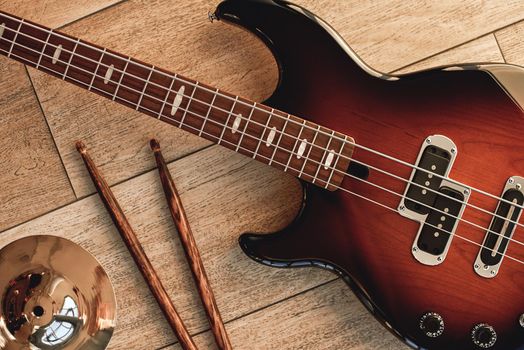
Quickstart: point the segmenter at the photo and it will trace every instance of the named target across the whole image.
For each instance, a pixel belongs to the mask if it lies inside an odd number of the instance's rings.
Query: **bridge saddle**
[[[457,155],[457,149],[453,141],[443,135],[434,135],[426,138],[422,146],[416,163],[418,168],[413,169],[410,179],[398,208],[400,214],[420,223],[419,230],[412,246],[412,255],[423,264],[432,266],[441,264],[445,259],[454,235],[470,194],[470,189],[451,181],[448,176]]]

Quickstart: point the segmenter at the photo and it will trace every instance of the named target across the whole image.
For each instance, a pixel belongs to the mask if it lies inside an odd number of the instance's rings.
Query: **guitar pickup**
[[[491,222],[487,233],[474,265],[474,269],[478,275],[487,278],[494,278],[498,273],[509,244],[521,215],[522,209],[524,202],[524,194],[522,188],[524,185],[524,178],[516,176],[512,176],[506,183],[502,196],[503,201],[499,201],[497,208]]]
[[[426,138],[422,146],[416,162],[417,166],[412,172],[410,180],[398,208],[401,215],[419,222],[420,226],[412,247],[412,254],[420,263],[431,266],[441,264],[445,259],[470,193],[469,189],[452,181],[447,178],[457,154],[457,149],[454,143],[447,137],[440,135],[434,135]]]
[[[465,206],[469,192],[467,189],[452,183],[447,180],[442,180],[442,186],[435,195],[435,200],[424,220],[421,225],[412,248],[412,254],[418,261],[426,265],[434,266],[442,263],[446,257]]]

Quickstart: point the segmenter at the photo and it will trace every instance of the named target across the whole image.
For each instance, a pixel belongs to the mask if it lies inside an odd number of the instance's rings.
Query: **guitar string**
[[[187,98],[192,101],[196,101],[206,106],[222,111],[230,116],[233,111],[228,111],[220,107],[215,106],[186,94],[181,94],[182,96]],[[167,88],[153,82],[147,81],[135,75],[125,72],[125,70],[121,70],[113,67],[113,70],[137,79],[145,82],[147,88],[147,84],[155,85],[164,90]],[[71,57],[75,55],[97,64],[98,67],[103,66],[109,69],[109,66],[101,62],[101,58],[97,61],[75,53],[66,49],[61,50],[71,53]],[[497,217],[504,220],[508,220],[495,212],[490,212],[490,211],[472,204],[468,204],[469,207],[473,208],[489,215]],[[124,84],[125,88],[132,90],[138,93],[142,96],[146,96],[156,100],[162,102],[159,98],[146,93],[146,88],[141,92]],[[448,195],[440,193],[436,190],[430,188],[426,188],[426,191],[428,191],[439,194],[444,197],[458,203],[462,203],[462,201]],[[402,181],[409,181],[407,180],[387,172],[381,170],[368,164],[360,163],[374,169],[387,175],[392,176]],[[264,132],[267,131],[267,126],[263,124],[238,115],[242,119],[246,120],[246,123],[250,122],[250,123],[258,125],[264,128]],[[285,130],[279,131],[275,131],[281,135],[285,135],[295,140],[296,142],[301,141],[299,135],[295,136],[285,133]],[[57,48],[57,46],[49,43],[47,44],[42,40],[35,38],[24,33],[19,33],[22,35],[34,40],[42,42],[45,45]],[[312,142],[308,142],[306,138],[306,145],[317,148],[324,152],[329,150],[320,146]],[[359,163],[359,162],[350,157],[345,156],[342,152],[334,152],[337,156],[337,158],[343,157],[342,158]],[[446,179],[453,183],[457,183],[451,180],[425,169],[419,169],[429,174],[434,175],[442,179]],[[39,52],[31,48],[25,46],[17,42],[16,45],[23,47],[43,56],[49,56],[42,52]],[[502,198],[498,198],[496,199],[521,209],[523,208],[521,205],[510,202]],[[79,67],[73,65],[73,67],[89,74],[93,74],[97,78],[102,76]],[[168,95],[173,92],[171,89],[167,89],[166,100]],[[509,222],[522,226],[521,224],[510,219]],[[345,140],[341,149],[342,151],[347,143]],[[164,104],[168,106],[173,106],[169,102]],[[277,116],[282,119],[284,118],[278,115],[272,114],[273,116]],[[311,130],[313,129],[307,125],[303,125]],[[349,143],[357,147],[361,147],[353,143]],[[249,107],[253,109],[256,106],[256,102],[255,105]],[[65,65],[71,66],[70,62]],[[57,60],[63,63],[65,62],[61,60]],[[336,172],[341,172],[337,168]],[[13,29],[7,28],[9,30],[14,31]],[[139,103],[137,108],[141,107]],[[175,76],[174,80],[177,80]],[[6,38],[5,40],[9,42]]]
[[[394,174],[389,173],[380,169],[364,163],[352,160],[363,165],[367,166],[385,174],[396,178],[400,180],[416,186],[420,188],[424,188],[423,187],[410,181],[400,177]],[[465,222],[476,227],[494,234],[498,236],[503,236],[503,234],[500,234],[493,231],[491,229],[482,227],[474,223],[467,221],[469,220],[461,219]],[[501,216],[495,213],[488,212],[488,211],[482,208],[477,207],[473,205],[470,205],[471,207],[485,212],[493,216],[498,217],[503,220],[508,222],[508,219]],[[459,203],[465,204],[463,202],[457,199],[429,188],[427,190],[448,198]],[[43,53],[39,53],[35,50],[19,43],[16,43],[16,45],[20,46],[36,53],[42,56],[51,57]],[[92,73],[84,69],[71,64],[71,57],[74,55],[71,55],[70,60],[66,65],[80,70],[90,74]],[[504,237],[509,240],[517,243],[524,246],[524,243],[523,243],[510,237]],[[341,171],[335,168],[334,166],[333,170],[344,175],[351,175]],[[124,87],[134,91],[140,94],[140,92],[133,88],[126,85]],[[513,221],[510,217],[509,222],[517,225],[518,227],[523,225]],[[258,141],[262,141],[249,134],[243,133],[243,135],[247,135],[252,138]],[[317,164],[322,165],[318,162],[310,159],[306,157],[306,160],[312,161]],[[435,208],[433,210],[444,214],[446,213]],[[282,149],[287,152],[289,152],[291,157],[293,153],[286,149]],[[57,62],[65,63],[66,62],[59,59],[58,58]],[[146,96],[157,99],[156,97],[148,95],[144,93]],[[194,115],[201,118],[202,117],[192,112],[190,113]],[[246,127],[248,122],[253,122],[246,118]],[[138,102],[136,105],[137,109],[141,106]],[[211,121],[221,126],[223,126],[217,122],[212,120]],[[329,181],[326,182],[326,187],[329,186]],[[384,190],[390,192],[387,188],[381,188]],[[460,218],[457,216],[451,216],[456,219]],[[63,78],[65,79],[67,75],[63,74]],[[230,115],[231,115],[231,112],[224,111]],[[100,77],[96,72],[94,75]],[[420,205],[427,206],[423,204],[419,202]],[[188,98],[191,100],[194,98],[190,97]],[[211,108],[213,106],[206,104]],[[277,148],[282,148],[277,145]],[[300,139],[294,138],[298,141]],[[326,152],[327,148],[323,150]],[[286,165],[286,169],[289,167]],[[254,154],[255,158],[257,156]],[[120,97],[117,98],[121,99]],[[464,205],[468,206],[467,204]]]
[[[345,144],[349,144],[353,146],[385,158],[411,168],[426,172],[428,171],[417,166],[364,146],[344,139],[336,135],[332,135],[322,130],[316,130],[327,137],[336,139]],[[433,176],[446,180],[458,186],[466,187],[470,190],[492,198],[500,202],[503,202],[524,210],[524,205],[517,205],[501,197],[494,195],[483,190],[468,186],[453,179],[449,179],[442,175],[436,173],[432,173]],[[235,98],[204,87],[175,75],[174,79],[192,86],[221,96],[231,101],[235,101]],[[62,38],[73,44],[75,40],[61,34],[25,21],[23,24],[54,35]],[[120,60],[126,59],[110,52],[102,50],[97,47],[79,41],[80,45],[98,52],[104,54],[104,53]],[[135,61],[133,64],[140,67],[151,70],[166,77],[173,79],[172,76],[162,71],[158,71],[155,67],[151,67]],[[301,123],[296,121],[291,118],[286,118],[277,114],[274,114],[272,110],[269,114],[280,119],[284,119],[301,127]],[[266,113],[269,112],[257,106],[253,106],[243,101],[239,100],[237,95],[238,103],[242,104],[248,107],[257,109]],[[42,40],[14,30],[5,26],[7,30],[16,32],[35,40],[42,42]],[[18,23],[22,24],[23,20],[20,20],[6,13],[0,14],[5,16]],[[118,71],[131,77],[134,77],[142,81],[146,81],[142,78],[114,68]],[[76,56],[95,62],[95,61],[87,57],[76,54]],[[339,155],[351,161],[351,157],[339,154]],[[153,84],[165,90],[166,88],[155,83]],[[316,129],[306,125],[306,128],[315,131]],[[62,48],[63,51],[75,54],[72,52]],[[58,46],[47,44],[56,48]],[[321,147],[316,145],[312,145],[312,147]]]
[[[499,218],[505,221],[516,224],[518,226],[523,227],[523,225],[510,219],[505,218],[495,213],[492,213],[482,208],[477,207],[473,205],[468,204],[455,198],[439,192],[435,190],[429,188],[425,188],[411,181],[370,165],[363,162],[359,162],[355,160],[352,160],[363,165],[368,166],[388,176],[391,176],[409,184],[412,184],[422,189],[426,189],[431,191],[444,197],[448,197],[452,200],[462,204],[463,205],[472,207],[485,212],[491,215]],[[506,237],[504,234],[500,234],[495,232],[488,228],[482,227],[477,224],[467,221],[469,220],[462,219],[457,216],[450,216],[461,221],[462,221],[479,228],[490,233],[492,233],[498,236],[504,236],[505,239],[515,242],[521,245],[524,245],[523,243],[510,237]],[[155,114],[157,113],[137,104],[118,97],[118,98],[122,100],[138,107],[146,109]],[[19,43],[15,44],[38,54],[38,51],[31,48],[25,46]],[[373,183],[369,183],[388,192],[393,192],[388,189]],[[281,147],[278,145],[275,146],[279,148],[288,153],[292,156],[293,152]],[[311,161],[315,163],[320,166],[323,165],[319,162],[305,157],[306,161]],[[90,72],[82,68],[71,65],[74,68],[78,69],[87,73],[91,73]],[[194,115],[197,117],[201,118],[203,117],[185,109],[181,109]],[[433,210],[449,216],[450,215],[441,210],[433,208]],[[332,170],[345,175],[351,175],[341,171],[335,168]],[[251,135],[244,134],[250,137],[257,141],[262,141],[262,140]],[[123,85],[124,87],[137,92],[139,92],[133,88],[126,86],[128,85]],[[223,125],[213,120],[209,120],[212,122],[222,127]],[[97,88],[97,90],[102,91],[107,94],[110,95],[109,93],[103,90]],[[329,181],[323,181],[326,183],[326,187],[330,185]],[[58,58],[57,62],[65,63],[66,62],[59,59]],[[416,202],[419,204],[426,207],[428,206],[420,202]],[[246,119],[246,124],[251,121],[248,119]],[[405,197],[395,192],[396,195],[403,197]],[[45,54],[42,55],[50,58],[50,56]],[[291,168],[291,170],[297,171],[297,169]],[[359,177],[351,176],[359,180]],[[177,122],[174,118],[170,120]],[[100,76],[95,73],[95,76],[102,77]],[[81,82],[82,84],[87,85],[86,83]],[[286,168],[290,167],[287,164]],[[207,106],[212,107],[211,104]],[[153,98],[155,96],[149,96]],[[59,72],[54,71],[55,73]],[[62,77],[65,79],[65,76]],[[263,158],[270,159],[265,157]],[[48,67],[42,66],[46,68]],[[241,148],[246,149],[244,147]],[[306,174],[310,176],[312,175]],[[251,151],[247,149],[246,150]]]
[[[491,213],[486,210],[485,209],[476,207],[472,205],[469,206],[474,207],[477,209],[500,218],[504,220],[508,219],[503,217],[495,213]],[[65,50],[66,52],[70,52],[71,54],[70,58],[71,58],[75,55],[79,57],[83,57],[84,56],[74,53],[73,51]],[[92,73],[88,71],[70,64],[69,62],[65,65],[72,66],[75,68],[80,69],[90,74],[92,74]],[[16,45],[23,47],[24,47],[39,54],[38,51],[28,48],[23,45],[16,43]],[[32,37],[29,36],[23,33],[20,33],[21,34],[25,36],[29,37],[34,40],[42,41],[36,38]],[[136,90],[125,85],[123,86],[139,93],[141,92],[136,91]],[[310,143],[311,147],[315,147],[319,148],[321,147],[315,144],[311,144]],[[452,200],[459,202],[461,202],[462,201],[457,201],[457,199],[452,197],[448,197]],[[122,71],[122,76],[123,74],[127,74],[131,76],[133,76],[134,75]],[[522,226],[510,219],[509,222],[515,223],[519,226]],[[513,203],[509,202],[512,206],[519,207]],[[232,113],[224,110],[224,112],[228,113],[230,116],[231,114]],[[293,135],[287,135],[289,136],[298,140],[297,138],[292,136]],[[144,80],[142,78],[134,76],[140,80]],[[388,175],[393,176],[393,174],[388,174],[387,172],[383,172]],[[142,108],[138,103],[137,105],[137,109],[141,107]],[[447,195],[441,193],[440,195],[442,196],[446,196]],[[433,190],[428,188],[428,190],[435,192],[437,192]],[[292,154],[292,152],[288,152],[290,151],[283,149],[286,151],[291,154]],[[407,181],[406,179],[400,178],[403,181]],[[165,87],[158,85],[163,89],[165,89]],[[148,97],[154,98],[156,99],[153,95]],[[258,123],[255,121],[250,121],[250,122],[254,123]],[[490,230],[486,228],[482,228],[489,231],[491,231]],[[51,46],[56,47],[55,45],[49,44]],[[324,152],[328,150],[323,148]],[[333,169],[335,170],[339,172],[341,172],[337,169]],[[414,184],[418,187],[421,187],[417,184]],[[339,158],[342,154],[338,154]],[[20,32],[18,30],[15,32],[19,33]],[[210,106],[208,107],[212,107],[217,108],[214,106]],[[60,62],[64,63],[66,62],[64,62],[60,60]],[[247,134],[248,136],[252,137],[251,135]],[[351,158],[345,157],[349,160]],[[8,28],[6,29],[10,30],[12,29]],[[281,132],[279,133],[283,134],[285,133]],[[378,169],[376,170],[380,171],[382,170]],[[9,40],[5,39],[3,39],[7,41]],[[64,78],[65,80],[65,76],[64,74]],[[319,163],[315,161],[317,164]],[[121,99],[120,97],[117,98]],[[521,242],[516,241],[519,243]],[[329,183],[326,184],[329,185]]]
[[[519,263],[524,264],[524,262],[516,258],[505,253],[497,252],[494,248],[490,248],[482,244],[480,244],[462,236],[429,223],[424,224],[428,226],[444,232],[451,236],[455,236],[465,241],[475,245],[482,249],[484,248],[490,251],[495,252],[502,257],[506,257]],[[397,214],[399,214],[397,210],[388,206],[387,205],[366,197],[342,187],[333,186],[342,191],[380,206],[392,211]],[[10,55],[18,57],[18,59],[31,63],[35,63],[13,53]],[[358,178],[356,179],[371,185],[380,186],[365,180]],[[88,84],[70,77],[68,78],[86,86]],[[48,68],[44,66],[41,67],[54,73],[59,73],[59,72]],[[93,88],[108,95],[112,95],[105,91],[94,87]],[[132,102],[118,97],[122,100],[132,105],[137,105]],[[233,143],[223,139],[222,141],[232,145],[237,146]],[[185,126],[195,130],[199,129],[186,124]],[[176,120],[162,115],[166,119],[177,122]],[[284,164],[274,160],[274,162],[284,167]],[[414,200],[410,200],[413,202],[426,206],[426,205]],[[468,222],[461,218],[453,217],[460,221]],[[269,158],[262,155],[258,155],[261,157],[269,160]],[[452,217],[450,214],[443,212],[442,213]],[[214,136],[204,131],[204,133],[214,137]],[[289,168],[295,171],[299,171],[291,167]],[[403,196],[395,192],[392,192],[399,196]],[[0,49],[0,51],[7,52],[6,50]],[[240,147],[245,150],[252,151],[251,150]],[[487,229],[479,227],[484,231]],[[149,110],[146,107],[141,107],[147,110]],[[230,129],[232,128],[227,126],[225,127]],[[496,235],[501,236],[500,234],[495,233]],[[150,110],[149,111],[154,113],[156,112]],[[502,238],[508,239],[508,237],[504,237]],[[191,111],[188,112],[193,114]]]
[[[361,162],[349,157],[346,157],[341,153],[334,152],[338,158],[342,157],[349,160],[363,165],[399,180],[416,186],[427,191],[434,193],[458,203],[462,205],[463,201],[428,187],[424,187],[411,181],[368,164]],[[491,212],[483,208],[468,203],[466,206],[480,211],[484,213],[501,219],[510,223],[515,224],[520,227],[524,227],[523,225],[514,220],[503,217],[495,212]],[[231,115],[233,111],[228,111],[182,93],[182,95],[192,101],[196,101],[208,107],[220,110],[229,115]],[[145,89],[141,92],[127,85],[123,84],[125,88],[158,101],[162,102],[159,98],[145,93]],[[87,70],[58,59],[57,61],[66,64],[66,65],[100,78],[103,78],[95,72],[94,74]],[[246,121],[246,125],[250,123],[264,127],[264,132],[268,130],[266,126],[256,121],[251,120],[239,115],[237,116]],[[49,57],[51,56],[18,43],[16,45],[32,51],[39,55]],[[285,135],[295,140],[296,142],[301,141],[300,137],[287,134],[283,131],[276,131],[281,135]],[[306,144],[319,149],[325,153],[329,150],[315,144],[306,142]],[[517,208],[521,208],[520,205],[508,201],[507,203]],[[139,79],[141,78],[117,69],[113,69],[119,71],[123,74],[127,74]],[[71,53],[71,57],[74,55],[88,59],[78,54],[62,49],[65,51]],[[346,175],[346,173],[335,168],[334,171]],[[23,33],[20,34],[35,40],[39,40]],[[425,172],[433,175],[434,173],[428,170],[424,169],[422,170]],[[247,135],[252,138],[254,138],[254,136],[241,132],[242,135]],[[99,62],[96,64],[99,66],[103,65],[107,67],[110,67]],[[220,126],[224,126],[213,120],[211,121]],[[137,104],[136,108],[144,108],[138,104]],[[286,149],[282,149],[289,153],[293,153]],[[524,244],[516,240],[512,239],[514,241],[524,245]],[[169,88],[167,95],[172,92]],[[158,84],[158,86],[165,90],[165,88]],[[198,117],[203,117],[192,113],[190,113]],[[166,103],[167,106],[173,106],[169,103]],[[47,45],[55,47],[52,43]],[[4,40],[12,43],[12,41],[5,39]],[[312,160],[306,157],[307,160],[314,161]],[[65,74],[63,78],[65,79]],[[255,140],[260,141],[260,139]],[[315,160],[314,162],[318,164]]]

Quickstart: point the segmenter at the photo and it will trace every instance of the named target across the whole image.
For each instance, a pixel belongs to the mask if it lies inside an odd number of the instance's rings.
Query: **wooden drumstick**
[[[223,350],[230,350],[232,347],[223,322],[202,261],[179,195],[161,152],[159,142],[153,138],[149,143],[154,153],[160,177],[170,211],[177,229],[188,261],[209,321],[211,326],[214,337],[218,347]]]
[[[112,192],[89,155],[83,142],[77,141],[76,147],[83,160],[100,197],[118,230],[139,269],[180,343],[181,347],[185,350],[196,350],[197,348],[167,293],[147,256]]]

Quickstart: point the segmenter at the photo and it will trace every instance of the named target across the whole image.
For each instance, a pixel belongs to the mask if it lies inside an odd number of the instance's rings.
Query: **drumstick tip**
[[[87,149],[83,141],[78,140],[75,144],[76,146],[77,151],[82,154],[83,154],[87,153]]]
[[[150,146],[153,152],[156,152],[160,151],[160,146],[158,141],[154,138],[150,140]]]

